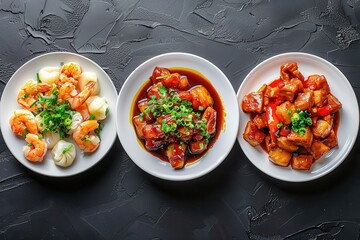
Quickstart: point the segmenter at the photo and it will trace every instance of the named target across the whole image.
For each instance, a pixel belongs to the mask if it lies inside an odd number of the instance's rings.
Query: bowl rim
[[[76,53],[63,51],[57,52],[48,52],[37,56],[30,59],[21,65],[12,75],[6,84],[2,93],[0,101],[0,110],[2,105],[1,103],[5,100],[3,98],[4,94],[8,89],[10,87],[8,83],[15,80],[11,80],[20,73],[25,66],[41,58],[45,58],[52,55],[67,55],[82,59],[88,62],[93,65],[109,79],[108,85],[117,97],[118,93],[112,80],[108,74],[104,70],[101,66],[94,61],[82,55]],[[116,139],[116,134],[114,135],[108,148],[104,152],[100,158],[92,164],[80,170],[75,172],[67,173],[60,175],[55,174],[52,172],[45,172],[36,168],[31,168],[17,158],[10,147],[8,147],[10,143],[4,134],[4,131],[1,131],[2,136],[7,147],[15,159],[23,165],[27,169],[40,175],[50,177],[63,178],[75,176],[87,171],[99,163],[108,153],[114,144]],[[115,124],[117,119],[114,119]]]
[[[354,100],[354,104],[357,105],[354,116],[357,123],[354,129],[354,135],[351,139],[350,145],[347,145],[345,152],[339,160],[333,165],[330,168],[326,169],[320,173],[311,175],[307,179],[302,179],[288,178],[284,176],[276,176],[262,169],[256,164],[252,161],[248,155],[247,151],[245,151],[239,139],[242,130],[239,126],[238,142],[242,150],[245,154],[248,160],[259,170],[268,176],[282,181],[295,183],[302,182],[307,182],[315,180],[320,178],[328,174],[338,167],[347,157],[350,153],[356,141],[358,133],[359,127],[359,107],[355,92],[349,81],[346,77],[337,67],[327,60],[313,54],[301,52],[287,52],[285,53],[277,54],[262,61],[255,66],[246,76],[242,82],[237,92],[237,98],[239,102],[239,112],[241,107],[240,105],[241,101],[239,98],[241,93],[247,82],[246,80],[250,79],[255,73],[258,69],[271,62],[277,59],[285,57],[290,57],[297,58],[295,57],[311,58],[316,60],[322,64],[329,66],[346,81],[343,82],[350,91],[349,93]]]
[[[238,108],[234,109],[231,109],[237,117],[236,123],[233,135],[227,140],[231,146],[227,151],[222,154],[220,158],[207,168],[190,175],[176,175],[162,174],[161,172],[157,171],[150,170],[143,167],[138,160],[134,160],[134,154],[126,150],[123,144],[122,145],[125,151],[133,162],[141,169],[147,173],[151,175],[164,180],[177,181],[186,181],[195,179],[203,176],[210,172],[220,165],[225,159],[228,155],[233,147],[236,141],[239,124],[239,109]],[[160,54],[150,58],[143,62],[132,71],[125,81],[120,90],[118,98],[116,105],[116,111],[119,111],[120,101],[121,97],[123,93],[127,89],[130,84],[130,79],[142,68],[151,62],[155,61],[159,59],[170,57],[188,57],[196,59],[202,61],[208,65],[220,74],[225,81],[222,83],[229,85],[226,87],[232,87],[231,96],[237,105],[237,99],[236,94],[234,88],[229,80],[226,76],[218,67],[208,60],[202,57],[198,56],[194,54],[182,52],[167,52],[169,53]],[[117,118],[116,125],[119,141],[122,143],[125,141],[121,132],[122,127],[119,126],[119,121]],[[231,110],[226,108],[223,101],[222,102],[223,106],[226,113]],[[226,114],[225,113],[224,120],[225,118],[224,125],[226,125],[226,122],[231,120],[226,118]],[[186,166],[185,168],[180,170],[181,171],[186,170]],[[209,151],[204,155],[208,155]],[[205,77],[207,76],[201,72]],[[219,94],[221,98],[223,97]],[[115,114],[118,116],[120,114]],[[167,166],[170,168],[172,166]],[[191,165],[187,167],[191,167]]]

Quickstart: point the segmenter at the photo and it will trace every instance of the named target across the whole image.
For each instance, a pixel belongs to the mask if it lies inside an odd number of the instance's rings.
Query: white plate
[[[55,177],[61,177],[75,175],[88,169],[101,160],[109,150],[113,144],[116,138],[115,125],[115,104],[117,96],[117,92],[111,80],[101,67],[91,60],[85,57],[76,54],[63,52],[55,52],[42,55],[32,59],[19,68],[14,74],[8,82],[3,92],[0,104],[0,113],[1,129],[5,142],[13,155],[26,167],[33,171],[43,175]],[[26,160],[22,152],[22,147],[26,144],[25,140],[14,135],[9,124],[9,120],[15,109],[22,109],[17,102],[17,93],[21,86],[29,79],[36,79],[36,74],[42,67],[49,66],[60,66],[61,62],[65,63],[70,61],[78,63],[82,67],[83,71],[90,71],[96,73],[101,89],[99,95],[104,97],[108,100],[109,108],[109,114],[105,122],[105,126],[101,133],[102,139],[100,146],[94,153],[88,154],[84,154],[77,148],[77,155],[73,165],[67,168],[63,168],[56,166],[52,159],[51,153],[49,150],[42,163],[38,164],[31,163]]]
[[[272,57],[259,64],[247,75],[240,87],[237,94],[239,104],[247,93],[258,90],[263,83],[269,83],[280,76],[280,66],[288,62],[294,61],[298,63],[299,71],[306,77],[312,74],[317,74],[324,75],[328,81],[332,92],[342,103],[342,108],[340,111],[340,123],[338,131],[338,147],[333,149],[315,162],[309,171],[304,171],[294,170],[290,167],[280,167],[275,165],[268,160],[268,154],[259,147],[254,148],[247,143],[242,137],[246,124],[249,119],[249,114],[245,114],[240,108],[240,123],[238,137],[238,141],[242,149],[250,161],[260,170],[272,177],[282,180],[292,182],[303,182],[313,180],[325,175],[334,169],[346,158],[353,146],[356,139],[359,125],[359,112],[357,100],[354,92],[350,84],[344,75],[333,65],[327,61],[319,57],[310,54],[293,52],[282,54]]]
[[[239,116],[237,101],[234,89],[225,75],[214,65],[208,61],[200,57],[191,54],[183,53],[169,53],[160,55],[148,60],[135,69],[127,79],[120,92],[116,107],[117,111],[117,129],[119,138],[125,150],[135,164],[148,173],[154,176],[164,179],[178,181],[193,179],[202,176],[217,167],[226,157],[230,151],[236,139]],[[184,67],[196,70],[203,74],[212,84],[218,92],[223,101],[223,105],[226,113],[225,120],[225,130],[221,131],[220,135],[213,147],[196,163],[179,170],[173,170],[170,164],[155,157],[140,146],[129,115],[132,111],[131,107],[134,97],[141,87],[151,75],[155,66],[168,67]]]

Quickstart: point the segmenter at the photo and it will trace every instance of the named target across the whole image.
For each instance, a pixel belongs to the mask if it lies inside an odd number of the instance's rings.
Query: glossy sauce
[[[209,92],[214,101],[213,107],[217,113],[216,127],[216,131],[211,137],[208,145],[207,150],[200,154],[191,154],[187,149],[186,156],[186,161],[185,166],[191,165],[199,160],[205,154],[209,151],[215,143],[224,127],[225,114],[223,104],[221,98],[215,89],[207,78],[206,78],[200,73],[194,70],[188,68],[174,67],[169,69],[170,73],[178,73],[183,76],[187,76],[189,82],[192,88],[198,85],[204,86]],[[135,132],[135,128],[132,122],[132,118],[140,113],[140,112],[136,104],[143,99],[147,98],[146,94],[149,88],[153,84],[149,78],[144,85],[140,88],[135,97],[132,106],[132,112],[130,117],[130,121],[133,126]],[[145,140],[137,138],[143,148],[154,156],[159,158],[164,161],[168,162],[165,152],[163,148],[157,149],[159,150],[150,151],[145,148]]]
[[[338,110],[334,115],[333,126],[333,130],[336,136],[337,136],[338,129],[340,122],[340,113]],[[265,139],[264,141],[262,141],[260,145],[263,150],[268,153]],[[251,117],[251,120],[256,116],[252,114],[251,113],[250,119]],[[265,133],[268,134],[268,132]]]

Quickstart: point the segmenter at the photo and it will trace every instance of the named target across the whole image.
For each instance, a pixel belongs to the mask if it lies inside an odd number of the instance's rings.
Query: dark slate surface
[[[0,239],[273,239],[359,239],[360,225],[360,166],[359,161],[360,151],[359,140],[344,162],[331,174],[313,182],[301,184],[291,184],[277,181],[266,176],[257,170],[245,156],[237,142],[227,158],[216,170],[198,180],[176,183],[155,179],[136,167],[117,140],[109,153],[98,165],[86,172],[72,178],[54,179],[37,175],[26,169],[12,156],[1,137],[0,142]],[[297,51],[315,54],[335,64],[346,76],[352,85],[358,98],[360,94],[360,35],[359,30],[360,2],[356,0],[309,0],[305,1],[227,0],[220,1],[204,0],[191,1],[179,0],[134,1],[130,0],[115,1],[29,0],[1,0],[0,5],[0,94],[14,71],[31,58],[47,52],[58,51],[76,52],[90,58],[102,66],[112,79],[118,91],[127,77],[140,63],[158,54],[175,51],[189,52],[206,58],[219,67],[227,76],[236,91],[248,72],[261,61],[279,53]]]

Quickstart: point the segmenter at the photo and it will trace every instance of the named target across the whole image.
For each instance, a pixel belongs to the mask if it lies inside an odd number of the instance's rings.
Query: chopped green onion
[[[70,150],[73,146],[74,145],[70,144],[68,146],[63,149],[62,154],[64,154],[68,152],[69,150],[70,152]]]
[[[25,93],[22,98],[25,100],[26,98],[27,100],[27,98],[30,94],[29,93]]]
[[[39,83],[43,83],[42,82],[40,78],[39,73],[36,73],[37,78],[37,82]]]

